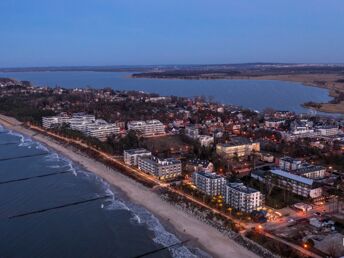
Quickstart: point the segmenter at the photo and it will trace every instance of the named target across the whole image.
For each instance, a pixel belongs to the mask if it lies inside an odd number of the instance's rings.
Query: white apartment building
[[[194,125],[189,125],[191,126],[186,126],[185,129],[185,135],[193,139],[197,139],[199,136],[199,129]]]
[[[272,169],[271,172],[270,182],[280,188],[285,189],[291,192],[304,197],[316,198],[322,196],[322,188],[317,186],[313,179],[297,175],[278,169]],[[267,180],[265,177],[265,183]]]
[[[109,135],[116,134],[120,134],[120,128],[115,124],[110,124],[105,121],[100,119],[96,120],[94,115],[92,115],[81,113],[76,113],[71,117],[67,117],[69,116],[64,115],[49,117],[43,117],[42,120],[43,127],[50,128],[56,125],[60,125],[64,123],[69,124],[70,128],[81,132],[89,136],[97,138],[102,141],[106,140]]]
[[[75,113],[69,121],[70,127],[71,129],[83,132],[84,133],[86,133],[87,125],[94,123],[95,119],[95,116],[93,115],[81,113]]]
[[[272,128],[276,129],[282,126],[285,122],[285,120],[281,119],[268,119],[270,120],[266,120],[264,124],[265,128]]]
[[[199,172],[194,172],[192,176],[192,180],[194,184],[197,188],[199,190],[207,195],[212,196],[222,195],[224,187],[224,186],[226,182],[225,178],[214,173],[212,173],[205,171],[201,171]]]
[[[171,158],[166,159],[162,160],[157,158],[158,157],[151,156],[149,157],[138,157],[138,167],[139,169],[156,177],[161,180],[170,179],[176,178],[177,177],[182,174],[182,169],[181,162],[182,161]]]
[[[206,147],[211,146],[214,142],[214,138],[213,136],[205,135],[199,135],[198,140],[200,142],[201,146],[205,146]]]
[[[124,153],[124,161],[127,165],[136,166],[138,165],[138,158],[141,157],[149,157],[152,155],[151,152],[145,149],[141,148],[137,149],[133,149],[125,150]]]
[[[321,179],[325,177],[325,173],[326,171],[325,167],[305,164],[301,167],[291,172],[294,174],[312,179]]]
[[[47,117],[43,117],[42,119],[42,123],[43,127],[48,129],[53,127],[55,126],[62,125],[64,123],[69,123],[70,117],[66,115],[62,114],[58,116]]]
[[[251,142],[247,139],[245,138],[237,137],[231,140],[233,141],[229,143],[221,143],[216,145],[216,151],[218,155],[224,156],[228,158],[232,158],[236,156],[238,157],[242,157],[250,155],[253,152],[259,152],[260,150],[260,143],[258,142]]]
[[[108,123],[105,121],[100,119],[96,119],[93,123],[87,123],[86,126],[86,135],[97,138],[102,141],[104,141],[111,135],[120,133],[120,129],[116,124],[112,123]]]
[[[144,132],[145,136],[160,135],[165,134],[165,127],[163,123],[162,123],[158,120],[147,120],[146,123],[145,130]]]
[[[131,121],[127,123],[128,130],[132,130],[140,132],[143,136],[149,136],[160,135],[165,134],[165,126],[158,120],[149,120],[145,121]]]
[[[224,188],[224,198],[226,203],[231,207],[235,209],[246,213],[250,213],[255,210],[262,208],[263,202],[263,196],[261,192],[255,189],[246,186],[242,183],[228,183]]]
[[[336,126],[320,126],[322,127],[318,127],[317,126],[316,131],[318,131],[321,136],[335,136],[339,134],[339,128]]]
[[[302,167],[302,161],[298,159],[296,159],[289,157],[284,157],[279,159],[279,166],[282,170],[291,171],[295,170]]]

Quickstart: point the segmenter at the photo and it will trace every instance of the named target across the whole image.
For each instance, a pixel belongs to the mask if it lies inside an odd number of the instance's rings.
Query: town
[[[239,233],[274,253],[281,254],[277,247],[290,249],[290,257],[304,256],[319,257],[328,256],[335,257],[344,255],[342,240],[344,236],[344,118],[331,117],[267,109],[261,112],[244,109],[240,107],[216,103],[209,97],[184,98],[131,91],[115,91],[111,89],[76,89],[33,87],[27,82],[21,82],[8,79],[0,79],[0,108],[5,115],[14,117],[28,126],[44,132],[51,136],[80,142],[123,163],[129,173],[135,173],[144,180],[151,180],[157,184],[162,198],[183,206],[199,216],[207,214],[199,211],[206,208],[218,217],[204,215],[203,219]]]

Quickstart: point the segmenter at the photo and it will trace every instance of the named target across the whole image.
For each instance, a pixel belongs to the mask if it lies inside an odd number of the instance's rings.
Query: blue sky
[[[191,64],[214,63],[269,62],[314,62],[344,63],[344,0],[186,0],[0,0],[1,15],[0,30],[1,34],[0,45],[0,67],[64,65],[124,65],[147,64]]]

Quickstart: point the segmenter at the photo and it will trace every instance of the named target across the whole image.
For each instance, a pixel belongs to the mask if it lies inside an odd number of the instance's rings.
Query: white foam
[[[138,206],[134,204],[130,204],[129,207],[133,214],[133,218],[130,220],[135,223],[146,224],[149,230],[151,230],[154,234],[153,241],[166,247],[180,242],[180,240],[173,234],[167,231],[166,230],[155,216],[142,207]],[[174,247],[168,248],[173,257],[180,258],[188,258],[193,257],[191,258],[198,257],[192,253],[187,247],[178,245]]]

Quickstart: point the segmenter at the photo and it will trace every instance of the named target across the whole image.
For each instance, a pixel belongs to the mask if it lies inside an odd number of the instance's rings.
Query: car
[[[314,212],[313,214],[317,216],[320,216],[322,214],[319,212]]]
[[[289,218],[288,221],[288,223],[291,223],[296,221],[292,218]]]

